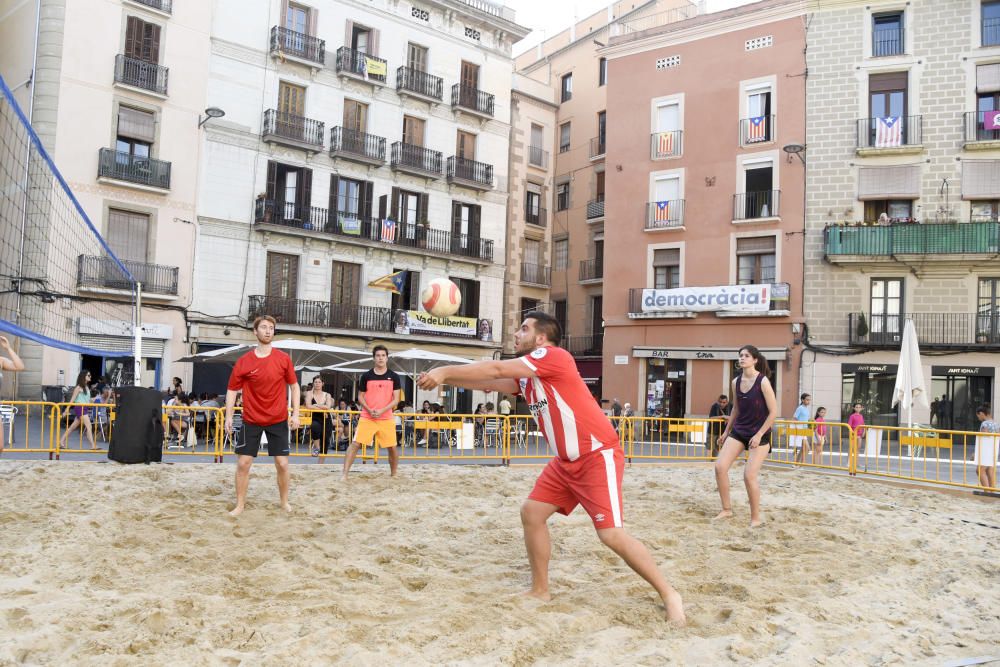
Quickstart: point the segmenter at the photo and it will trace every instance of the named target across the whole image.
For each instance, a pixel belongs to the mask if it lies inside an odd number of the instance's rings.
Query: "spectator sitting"
[[[184,437],[190,421],[190,411],[184,410],[168,410],[168,440],[167,444],[168,448],[184,448],[186,445]],[[167,403],[167,407],[189,406],[191,401],[189,396],[182,393],[170,399]],[[174,438],[176,432],[176,444]]]

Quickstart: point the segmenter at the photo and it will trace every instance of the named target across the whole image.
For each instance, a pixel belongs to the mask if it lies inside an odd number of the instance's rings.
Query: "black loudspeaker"
[[[162,461],[162,445],[164,437],[164,430],[161,411],[162,401],[161,393],[154,389],[138,387],[122,387],[114,389],[116,418],[113,428],[108,454],[110,460],[128,464],[158,462]]]

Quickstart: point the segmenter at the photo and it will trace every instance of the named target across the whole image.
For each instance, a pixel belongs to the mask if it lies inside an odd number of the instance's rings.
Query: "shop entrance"
[[[993,367],[954,366],[933,366],[929,401],[931,405],[931,424],[937,428],[945,430],[978,431],[979,424],[975,416],[975,411],[978,406],[985,403],[992,404],[992,388],[995,370]]]
[[[685,417],[686,393],[686,370],[687,362],[683,360],[652,358],[647,361],[646,394],[646,416],[681,418]]]

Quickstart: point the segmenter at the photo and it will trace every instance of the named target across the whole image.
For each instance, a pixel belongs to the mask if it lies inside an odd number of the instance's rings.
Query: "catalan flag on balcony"
[[[668,222],[670,219],[670,201],[655,201],[654,216],[654,222]]]
[[[747,143],[751,143],[763,141],[767,140],[767,116],[760,116],[747,119],[748,120]]]
[[[387,67],[386,62],[371,57],[365,56],[365,62],[367,75],[371,77],[376,77],[385,78],[387,74]]]
[[[659,132],[657,146],[657,155],[662,156],[672,155],[674,152],[674,131]]]
[[[384,289],[392,292],[395,294],[401,294],[407,278],[408,271],[400,271],[380,277],[368,283],[368,287],[379,289]]]
[[[902,143],[902,117],[885,117],[875,119],[875,140],[874,147],[878,148],[900,146]]]
[[[382,221],[381,226],[381,242],[394,243],[396,239],[396,235],[398,227],[397,223],[393,220],[388,218]]]

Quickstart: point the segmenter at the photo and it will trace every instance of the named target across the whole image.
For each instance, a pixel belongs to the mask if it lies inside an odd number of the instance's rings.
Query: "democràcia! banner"
[[[642,313],[664,312],[709,311],[764,312],[770,310],[771,294],[771,284],[761,285],[738,285],[703,287],[688,287],[669,289],[643,289],[641,299]]]

